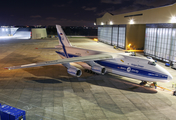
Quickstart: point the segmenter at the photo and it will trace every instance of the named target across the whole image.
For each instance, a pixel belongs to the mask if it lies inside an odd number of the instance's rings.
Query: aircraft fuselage
[[[153,65],[148,63],[154,61],[146,58],[142,58],[134,56],[130,56],[129,53],[106,53],[98,51],[77,48],[71,47],[66,47],[66,50],[68,54],[68,57],[78,57],[87,56],[91,55],[104,53],[105,54],[111,54],[113,57],[113,59],[109,60],[103,60],[93,61],[105,67],[106,67],[107,72],[109,72],[120,75],[128,77],[145,81],[160,82],[167,82],[172,79],[172,77],[169,72],[157,64]],[[59,54],[62,54],[64,57],[64,51],[59,51],[60,53],[56,52]]]

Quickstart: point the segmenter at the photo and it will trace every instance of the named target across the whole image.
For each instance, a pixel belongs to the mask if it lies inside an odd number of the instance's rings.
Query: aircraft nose
[[[173,79],[172,75],[168,75],[167,81],[168,80],[172,80]]]

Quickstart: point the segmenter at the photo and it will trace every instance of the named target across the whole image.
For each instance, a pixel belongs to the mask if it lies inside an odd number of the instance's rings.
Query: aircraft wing
[[[104,60],[113,59],[113,56],[108,54],[96,54],[98,55],[94,55],[79,57],[75,57],[71,58],[63,59],[56,60],[43,62],[37,63],[28,64],[24,65],[16,66],[9,67],[5,67],[5,69],[11,70],[14,69],[27,68],[32,67],[43,66],[52,65],[65,63],[74,62],[82,62],[89,61]]]
[[[37,49],[47,49],[48,51],[48,49],[61,50],[63,48],[34,48]]]

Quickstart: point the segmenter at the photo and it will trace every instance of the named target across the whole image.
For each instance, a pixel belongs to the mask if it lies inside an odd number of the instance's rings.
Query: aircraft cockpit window
[[[149,61],[148,64],[151,65],[155,66],[157,64],[155,62]]]

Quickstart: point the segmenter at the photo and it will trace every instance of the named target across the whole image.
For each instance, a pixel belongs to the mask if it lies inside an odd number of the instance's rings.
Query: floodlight
[[[113,23],[114,22],[110,21],[110,25],[113,25]]]
[[[132,18],[130,21],[130,24],[134,24],[134,20]]]
[[[104,25],[103,21],[102,23],[101,21],[101,25]]]
[[[171,21],[171,23],[176,23],[176,16],[172,16]]]

